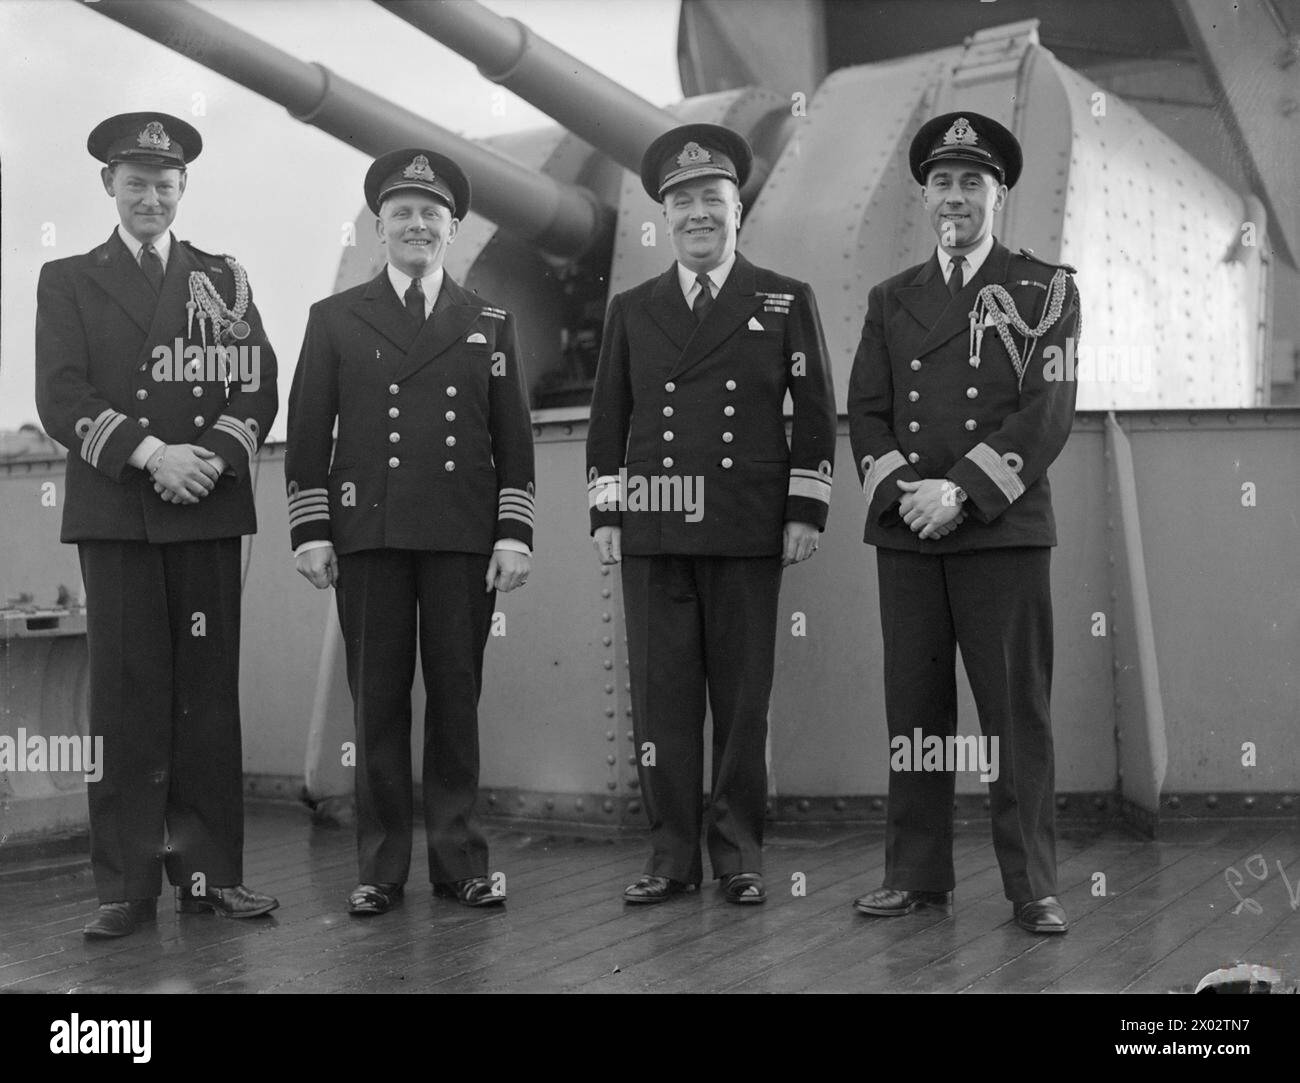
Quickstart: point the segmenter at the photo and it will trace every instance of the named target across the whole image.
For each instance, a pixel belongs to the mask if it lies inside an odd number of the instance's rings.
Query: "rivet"
[[[842,798],[837,798],[834,803],[834,809],[838,812],[844,812],[847,806],[847,802]]]
[[[641,810],[641,806],[639,801],[630,801],[627,808],[630,813],[639,813]]]
[[[616,759],[613,754],[609,754],[606,758],[606,762],[611,766],[616,765]]]
[[[1058,810],[1064,810],[1068,804],[1068,798],[1062,795],[1058,795],[1056,799],[1056,806]]]
[[[884,799],[877,797],[872,799],[871,804],[872,811],[881,811],[884,807]]]
[[[547,798],[545,802],[545,807],[549,810],[554,810],[555,802],[553,798]]]
[[[497,801],[497,796],[493,793],[488,793],[487,800],[489,804],[495,805]]]
[[[1177,795],[1171,795],[1168,799],[1168,806],[1173,809],[1177,809],[1181,807],[1181,798]]]
[[[576,811],[584,811],[585,807],[585,803],[582,797],[575,800],[575,807],[574,805]]]
[[[628,755],[628,761],[631,766],[637,766],[637,758],[635,753]]]
[[[1107,800],[1104,796],[1099,795],[1094,798],[1093,803],[1095,808],[1100,810],[1106,808]]]
[[[607,670],[613,669],[613,661],[610,659],[605,659],[603,663],[603,667]]]
[[[1248,809],[1253,809],[1256,804],[1256,797],[1252,795],[1248,795],[1243,800],[1244,806]]]
[[[807,812],[810,808],[810,802],[806,799],[800,799],[797,805],[798,810],[801,812]]]
[[[615,806],[613,800],[606,799],[603,804],[603,808],[606,813],[612,813]]]
[[[614,730],[606,731],[606,739],[610,741],[614,741],[616,736]]]
[[[633,731],[629,730],[626,734],[627,739],[630,741],[634,740],[634,735]]]
[[[1218,803],[1218,797],[1214,793],[1206,796],[1205,802],[1208,807],[1213,808],[1217,807]]]
[[[613,780],[609,780],[606,784],[608,790],[613,791],[617,789],[618,783]],[[605,811],[610,811],[607,807]]]
[[[613,707],[605,709],[605,716],[609,718],[613,718],[615,714],[615,711]],[[611,737],[612,740],[612,734]]]

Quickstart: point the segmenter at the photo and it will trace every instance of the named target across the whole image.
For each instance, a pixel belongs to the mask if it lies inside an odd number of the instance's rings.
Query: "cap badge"
[[[697,143],[692,141],[686,143],[682,151],[676,158],[677,165],[683,168],[689,166],[712,162],[712,157],[709,151],[702,147]]]
[[[172,141],[159,121],[152,121],[146,125],[144,129],[137,136],[138,147],[163,150],[170,150]]]
[[[411,163],[402,171],[402,176],[407,179],[419,179],[431,182],[436,180],[436,176],[430,165],[428,158],[421,154],[414,157]]]
[[[973,146],[979,141],[967,118],[959,117],[951,126],[945,134],[943,138],[944,145],[951,145]]]

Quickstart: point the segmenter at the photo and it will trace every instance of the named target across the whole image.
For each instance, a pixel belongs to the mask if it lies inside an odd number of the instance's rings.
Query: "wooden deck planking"
[[[771,832],[764,852],[769,901],[762,907],[736,907],[723,901],[711,880],[699,893],[652,907],[625,907],[619,893],[643,867],[645,841],[635,837],[593,840],[543,836],[492,826],[492,870],[505,872],[510,900],[505,909],[470,910],[429,896],[419,827],[405,904],[382,918],[357,920],[344,914],[344,900],[356,877],[353,832],[312,828],[304,811],[291,806],[250,803],[245,862],[246,882],[277,895],[283,905],[271,918],[242,922],[174,915],[169,891],[161,899],[158,927],[121,941],[86,943],[79,930],[96,902],[88,868],[32,881],[0,879],[0,989],[7,991],[427,992],[972,991],[1159,991],[1188,988],[1208,971],[1241,959],[1279,966],[1292,981],[1300,947],[1300,919],[1275,864],[1280,859],[1295,891],[1300,887],[1300,827],[1272,822],[1175,824],[1154,844],[1117,829],[1064,829],[1059,842],[1061,890],[1073,927],[1065,937],[1033,937],[1012,925],[986,823],[959,827],[953,851],[958,880],[953,914],[923,911],[900,919],[871,919],[853,912],[853,897],[879,884],[884,868],[883,832],[879,826],[783,827]],[[1261,901],[1264,915],[1232,914],[1233,899],[1222,874],[1232,864],[1247,877],[1239,892]],[[1269,861],[1269,878],[1259,883],[1245,871],[1244,859],[1258,852]],[[1108,896],[1097,899],[1090,891],[1093,872],[1106,872]],[[807,896],[790,895],[793,872],[807,877]]]

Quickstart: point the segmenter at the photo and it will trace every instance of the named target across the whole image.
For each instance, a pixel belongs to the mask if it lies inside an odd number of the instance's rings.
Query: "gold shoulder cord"
[[[186,329],[189,334],[197,310],[201,338],[206,348],[207,342],[206,320],[212,324],[214,344],[224,344],[228,338],[242,340],[250,334],[250,326],[244,319],[249,303],[249,291],[247,275],[243,267],[232,257],[226,255],[225,260],[232,271],[235,283],[235,304],[229,309],[206,273],[198,271],[191,272],[189,277],[190,301],[186,304],[190,326]]]
[[[1019,386],[1023,386],[1024,374],[1036,348],[1038,340],[1059,320],[1067,294],[1067,275],[1064,269],[1057,268],[1048,286],[1048,300],[1038,325],[1031,328],[1019,313],[1009,292],[1000,284],[987,284],[978,293],[975,306],[970,315],[970,364],[977,369],[980,359],[980,350],[985,321],[990,320],[997,330],[1017,372]],[[1026,350],[1023,359],[1011,333],[1012,329],[1026,338]]]

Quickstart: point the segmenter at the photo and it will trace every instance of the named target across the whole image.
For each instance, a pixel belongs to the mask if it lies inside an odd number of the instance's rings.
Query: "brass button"
[[[456,442],[456,438],[454,436],[448,435],[445,439],[446,446],[451,447],[455,446]]]
[[[398,385],[394,384],[390,384],[388,389],[390,394],[397,394],[399,390]]]
[[[194,418],[194,425],[201,428],[204,425],[205,421],[204,417],[201,415],[196,415]]]
[[[449,472],[454,471],[455,467],[454,461],[449,460],[444,463],[444,467],[445,471]]]
[[[138,419],[139,425],[143,428],[148,428],[150,424],[150,420],[146,417],[142,417]]]
[[[910,363],[910,367],[912,371],[918,371],[922,368],[921,363],[918,359],[913,359]]]
[[[455,397],[457,393],[457,389],[453,386],[449,386],[446,390],[446,395],[449,397]]]
[[[919,431],[921,426],[918,421],[911,421],[908,426],[910,432],[915,433]]]
[[[977,424],[974,419],[968,419],[964,422],[964,426],[967,431],[975,431]]]
[[[914,464],[918,462],[920,457],[918,453],[913,452],[908,455],[908,459],[909,463]]]
[[[445,418],[448,422],[452,422],[456,419],[456,415],[454,411],[449,410],[444,414]]]
[[[399,409],[395,407],[389,409],[388,414],[389,418],[395,419],[399,417],[400,413]]]
[[[908,397],[909,401],[914,402],[919,400],[920,396],[918,391],[913,390],[909,392]]]
[[[396,432],[391,432],[389,435],[389,439],[391,443],[398,443],[400,440],[400,434]]]
[[[671,468],[674,464],[674,460],[670,457],[666,457],[662,460],[664,468]]]
[[[141,388],[136,391],[136,398],[141,401],[148,399],[148,390]]]
[[[203,393],[203,388],[198,386],[193,388],[192,393],[195,398],[202,397]]]
[[[735,415],[735,410],[734,406],[728,405],[723,409],[724,416],[731,417]]]
[[[388,460],[388,464],[391,468],[395,468],[399,466],[400,462],[399,458],[393,457]]]
[[[730,391],[734,391],[737,386],[735,379],[728,379],[725,384],[726,390]]]
[[[731,432],[724,432],[722,435],[722,440],[727,443],[733,442],[734,437]]]
[[[674,433],[670,430],[664,432],[663,437],[664,441],[672,441],[674,438]]]
[[[672,417],[674,413],[673,407],[669,406],[665,406],[662,412],[664,417]]]
[[[723,469],[730,469],[733,465],[733,461],[730,457],[726,457],[721,460],[721,465]]]
[[[968,398],[973,399],[978,396],[978,389],[972,386],[967,388],[966,394]]]
[[[674,382],[670,381],[664,384],[666,392],[670,393],[674,392],[676,386]]]

